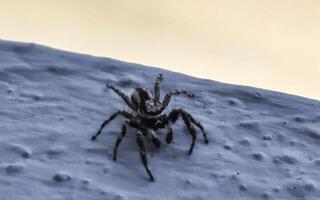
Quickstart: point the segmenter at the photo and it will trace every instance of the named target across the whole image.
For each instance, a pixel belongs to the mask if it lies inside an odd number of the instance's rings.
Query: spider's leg
[[[150,129],[148,129],[148,133],[151,135],[151,139],[154,145],[158,148],[162,147],[161,146],[161,141],[155,133],[154,130]]]
[[[197,126],[201,131],[203,135],[205,144],[208,144],[209,142],[209,140],[208,140],[206,132],[205,132],[203,127],[200,122],[197,121],[193,118],[191,114],[190,114],[184,110],[182,110],[189,118],[191,122]]]
[[[184,115],[182,115],[183,120],[185,123],[192,137],[192,141],[190,145],[190,147],[188,153],[190,155],[191,155],[195,144],[196,136],[196,131],[194,127],[191,123],[189,119],[189,118]]]
[[[160,116],[158,120],[159,120],[156,124],[155,129],[164,128],[168,129],[167,130],[167,135],[165,141],[166,139],[167,144],[170,144],[172,141],[173,137],[173,133],[171,125],[171,122],[167,115],[164,115]]]
[[[154,178],[151,172],[148,167],[147,163],[147,159],[145,147],[143,140],[143,136],[141,132],[142,131],[138,131],[136,137],[137,135],[137,143],[139,148],[139,152],[140,154],[141,160],[150,178],[150,181],[154,181]]]
[[[168,92],[164,99],[162,105],[161,111],[163,111],[169,104],[172,96],[179,95],[185,95],[189,97],[194,97],[194,94],[188,93],[187,91],[183,90],[172,90],[174,91],[170,91],[169,94]]]
[[[167,144],[170,144],[172,142],[173,138],[173,131],[171,126],[171,122],[169,120],[168,123],[166,125],[167,131],[167,135],[165,141],[166,139]]]
[[[191,134],[192,138],[192,142],[191,143],[188,151],[188,155],[191,155],[195,144],[196,136],[196,131],[188,116],[184,113],[182,109],[175,109],[169,114],[169,118],[172,123],[173,123],[177,120],[179,116],[181,116],[188,129],[190,134]]]
[[[128,96],[124,94],[121,90],[114,86],[110,84],[108,84],[105,86],[111,89],[119,95],[132,110],[137,111],[137,109],[135,105],[131,102]]]
[[[113,155],[113,160],[116,161],[117,157],[117,151],[118,147],[120,144],[122,140],[125,136],[127,131],[127,127],[126,124],[123,124],[122,128],[121,133],[118,137],[115,144]]]
[[[119,110],[119,111],[114,112],[111,116],[102,123],[99,129],[96,134],[91,137],[92,140],[94,140],[100,135],[103,128],[110,122],[114,119],[120,114],[129,119],[135,117],[130,113],[128,112],[123,110]]]
[[[154,101],[155,105],[159,103],[160,97],[160,84],[162,80],[163,82],[163,77],[161,73],[159,73],[156,78],[155,84],[154,87]]]

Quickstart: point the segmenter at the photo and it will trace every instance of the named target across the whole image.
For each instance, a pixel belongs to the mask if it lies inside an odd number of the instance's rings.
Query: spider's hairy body
[[[183,90],[179,90],[169,91],[161,102],[160,98],[160,84],[163,79],[162,74],[158,74],[154,87],[154,94],[149,90],[145,88],[135,88],[130,98],[123,93],[116,87],[108,84],[107,87],[111,89],[115,92],[122,98],[132,111],[128,112],[129,111],[120,110],[115,112],[107,119],[103,122],[96,134],[92,136],[92,140],[94,140],[100,135],[103,128],[110,122],[119,115],[123,115],[127,119],[122,126],[121,134],[117,138],[114,149],[113,159],[116,160],[118,147],[125,136],[127,132],[127,126],[137,129],[136,135],[137,143],[139,149],[141,160],[152,182],[154,178],[148,167],[145,147],[143,137],[147,136],[150,137],[153,143],[156,147],[160,148],[161,142],[155,132],[157,130],[161,128],[166,128],[167,130],[166,142],[169,144],[173,141],[173,132],[171,127],[171,123],[175,123],[179,116],[182,118],[185,123],[192,138],[192,142],[189,149],[188,154],[191,155],[195,144],[196,134],[195,126],[197,126],[201,131],[203,135],[205,144],[208,144],[207,136],[201,124],[194,119],[189,113],[182,109],[173,109],[168,115],[164,113],[165,110],[169,104],[172,96],[177,95],[185,95],[190,97],[194,96]]]

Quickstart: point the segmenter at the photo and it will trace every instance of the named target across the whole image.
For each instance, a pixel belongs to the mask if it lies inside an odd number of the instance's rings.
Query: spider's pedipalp
[[[130,101],[129,97],[122,92],[121,91],[121,90],[114,86],[110,84],[108,84],[105,86],[111,89],[119,95],[132,110],[137,111],[137,109],[136,105],[135,105]]]
[[[143,140],[143,136],[141,132],[142,131],[138,131],[136,136],[137,138],[137,143],[139,148],[139,152],[140,154],[141,160],[149,176],[150,180],[150,181],[154,181],[154,178],[151,172],[148,167],[146,152],[145,147]]]
[[[114,112],[111,116],[102,123],[99,129],[96,134],[91,137],[91,140],[96,140],[96,138],[100,135],[103,128],[114,119],[120,114],[124,116],[125,118],[130,119],[134,117],[131,113],[128,112],[123,110],[119,110],[119,111]]]
[[[113,160],[116,161],[117,157],[117,151],[118,147],[120,144],[122,140],[125,136],[127,132],[127,128],[126,124],[123,124],[120,135],[118,137],[115,144],[113,155]]]

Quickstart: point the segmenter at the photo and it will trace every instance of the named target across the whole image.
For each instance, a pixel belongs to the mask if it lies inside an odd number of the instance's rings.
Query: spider
[[[183,108],[176,109],[178,108],[173,109],[168,115],[163,113],[169,104],[172,96],[179,95],[185,95],[189,97],[194,97],[194,95],[182,90],[175,90],[168,92],[161,103],[160,98],[160,84],[163,80],[163,76],[160,72],[156,78],[154,89],[154,95],[151,94],[150,90],[143,88],[135,88],[131,96],[131,99],[116,87],[110,84],[105,85],[120,96],[133,112],[129,112],[124,110],[119,110],[115,112],[107,119],[102,123],[98,131],[90,139],[95,140],[100,135],[103,128],[120,114],[127,119],[122,126],[122,130],[115,143],[113,154],[113,160],[116,161],[117,157],[117,150],[122,140],[126,135],[128,126],[135,128],[137,130],[136,135],[136,141],[138,146],[141,159],[145,169],[149,175],[150,181],[154,181],[154,177],[148,167],[147,161],[146,150],[144,143],[144,137],[149,137],[154,145],[159,149],[161,146],[161,141],[155,133],[156,130],[160,128],[167,128],[167,134],[165,139],[167,144],[171,143],[173,139],[173,133],[171,124],[176,122],[180,115],[183,120],[192,138],[192,141],[188,151],[188,155],[191,155],[195,144],[196,136],[196,131],[194,125],[200,129],[203,135],[205,144],[209,144],[209,141],[202,125],[197,121],[187,112]]]

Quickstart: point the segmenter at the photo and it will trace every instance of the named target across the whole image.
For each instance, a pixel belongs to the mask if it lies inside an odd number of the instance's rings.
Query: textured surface
[[[73,199],[112,199],[116,200],[185,199],[195,200],[214,199],[316,199],[320,196],[320,102],[300,97],[253,88],[225,84],[207,80],[203,80],[163,70],[114,60],[64,52],[32,44],[17,43],[0,40],[0,200],[29,199],[48,199],[52,200]],[[156,179],[154,183],[149,182],[140,160],[135,140],[135,130],[131,129],[119,148],[117,162],[112,162],[112,150],[117,136],[121,130],[121,125],[124,119],[120,117],[106,127],[96,142],[91,142],[90,137],[98,128],[101,122],[113,112],[120,108],[127,108],[120,98],[104,87],[106,83],[116,84],[129,95],[133,87],[139,86],[152,88],[155,76],[159,72],[163,73],[165,79],[162,85],[162,95],[172,89],[184,89],[194,93],[196,97],[192,99],[181,97],[174,98],[168,111],[174,106],[185,108],[203,124],[208,133],[210,144],[205,146],[200,133],[192,156],[186,156],[191,139],[181,119],[174,127],[174,143],[157,150],[147,141],[149,165]],[[165,130],[157,132],[164,140]]]

